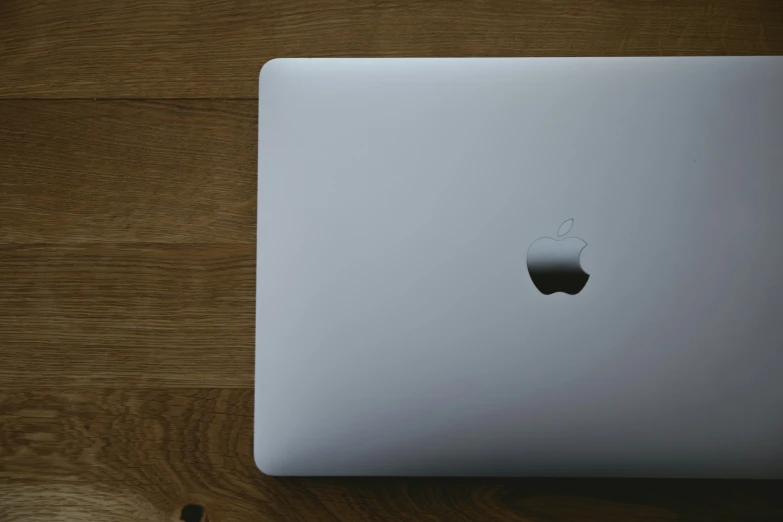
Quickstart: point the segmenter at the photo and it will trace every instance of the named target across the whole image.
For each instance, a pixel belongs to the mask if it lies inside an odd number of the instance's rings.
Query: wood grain
[[[257,103],[253,101],[176,100],[168,101],[86,101],[0,100],[0,311],[0,387],[40,387],[56,382],[63,386],[201,386],[252,387],[253,363],[256,185],[255,154]]]
[[[309,56],[489,56],[762,54],[783,53],[783,9],[779,0],[572,0],[556,2],[549,0],[487,0],[481,1],[423,0],[390,1],[376,0],[269,0],[262,2],[199,0],[131,0],[120,2],[97,0],[31,2],[27,0],[5,0],[0,3],[0,49],[0,97],[81,98],[105,98],[256,97],[258,71],[264,62],[274,57]]]
[[[84,101],[0,100],[0,241],[7,243],[144,242],[183,243],[236,242],[255,243],[257,101],[184,100]]]
[[[429,521],[620,522],[677,520],[681,522],[769,522],[783,520],[783,488],[780,482],[698,481],[435,479],[278,479],[262,476],[252,460],[252,429],[256,176],[257,73],[269,58],[289,56],[523,56],[783,54],[783,4],[778,0],[520,0],[269,0],[255,3],[227,0],[28,1],[0,1],[0,268],[0,521],[177,521],[187,504],[204,507],[204,521]]]
[[[34,389],[56,383],[60,386],[144,386],[253,387],[255,254],[254,244],[161,245],[137,243],[133,244],[35,245],[0,246],[0,370],[0,387]]]
[[[252,390],[199,389],[131,390],[124,388],[83,391],[51,389],[0,395],[0,519],[22,522],[45,520],[158,521],[176,520],[184,504],[202,505],[210,521],[342,521],[353,520],[396,521],[408,520],[439,521],[509,520],[532,522],[556,521],[647,522],[673,520],[683,522],[774,521],[783,518],[783,498],[775,482],[691,481],[439,479],[277,479],[263,476],[254,466],[252,455]]]

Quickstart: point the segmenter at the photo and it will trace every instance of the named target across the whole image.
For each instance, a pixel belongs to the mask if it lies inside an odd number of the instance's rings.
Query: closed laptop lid
[[[729,477],[783,477],[783,100],[783,57],[693,58],[375,59],[277,59],[266,64],[260,73],[259,118],[255,459],[261,470],[272,475],[450,475]]]

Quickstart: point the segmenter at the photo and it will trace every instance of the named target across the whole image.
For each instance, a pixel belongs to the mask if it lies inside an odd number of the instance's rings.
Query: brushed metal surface
[[[260,74],[255,442],[255,459],[261,470],[272,475],[448,475],[711,477],[783,477],[783,246],[783,57],[721,57],[709,58],[357,59],[281,59],[267,63]],[[583,239],[582,265],[591,278],[579,295],[542,295],[531,282],[526,265],[526,252],[539,237],[555,237],[566,219],[575,219],[568,236]]]

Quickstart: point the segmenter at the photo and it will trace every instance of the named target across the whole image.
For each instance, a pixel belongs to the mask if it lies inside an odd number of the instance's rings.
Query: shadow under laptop
[[[748,480],[545,478],[540,479],[518,478],[304,478],[282,477],[275,478],[291,488],[315,497],[341,521],[343,508],[350,513],[371,516],[375,512],[380,520],[394,515],[400,520],[504,520],[627,522],[634,520],[727,521],[770,522],[783,520],[783,480]]]

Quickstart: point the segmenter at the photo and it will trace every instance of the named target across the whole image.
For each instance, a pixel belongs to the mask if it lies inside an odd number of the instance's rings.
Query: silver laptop
[[[259,112],[255,459],[262,472],[272,475],[711,477],[783,478],[783,57],[720,57],[714,58],[404,59],[277,59],[266,64],[260,73]]]

